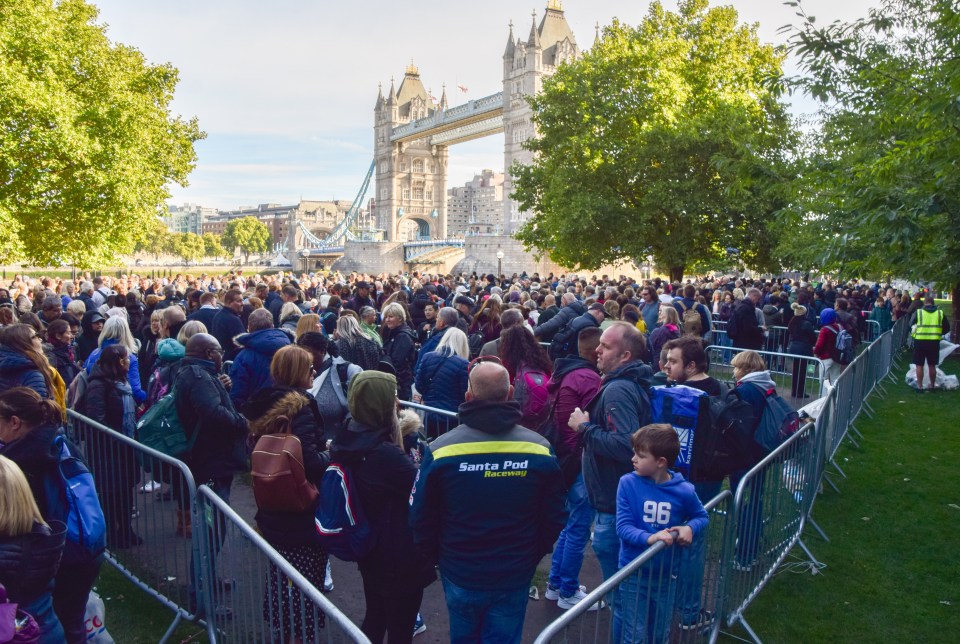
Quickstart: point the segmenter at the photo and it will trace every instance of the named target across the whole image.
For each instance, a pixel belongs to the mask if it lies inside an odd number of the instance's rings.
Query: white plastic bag
[[[960,379],[955,375],[947,375],[941,369],[937,368],[936,373],[936,387],[946,390],[955,390],[960,388]],[[916,366],[912,365],[908,368],[905,378],[905,383],[912,388],[917,388]],[[929,389],[928,372],[928,366],[924,366],[924,387]]]
[[[107,631],[105,624],[105,609],[104,602],[96,592],[91,591],[88,597],[85,614],[85,624],[87,640],[88,644],[114,644],[114,640]]]

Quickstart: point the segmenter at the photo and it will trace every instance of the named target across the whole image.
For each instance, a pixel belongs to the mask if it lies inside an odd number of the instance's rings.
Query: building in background
[[[504,199],[503,189],[505,177],[503,173],[486,169],[464,185],[452,188],[447,191],[447,213],[448,235],[453,236],[487,234],[501,234],[503,230],[502,223],[503,219]]]
[[[302,200],[297,205],[261,204],[255,207],[242,207],[237,210],[221,211],[214,216],[205,218],[202,231],[222,235],[230,221],[243,217],[251,216],[265,224],[270,231],[272,244],[285,244],[292,226],[295,230],[300,222],[314,235],[323,238],[343,219],[351,206],[351,202],[343,200],[324,201]],[[358,223],[366,215],[362,211],[358,216]]]
[[[186,203],[181,206],[169,205],[167,215],[163,218],[163,222],[171,233],[187,233],[202,234],[205,221],[209,218],[217,216],[218,212],[216,208],[205,207],[190,203]]]

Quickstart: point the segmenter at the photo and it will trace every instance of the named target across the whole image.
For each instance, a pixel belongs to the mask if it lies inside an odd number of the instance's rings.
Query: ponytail
[[[54,400],[41,398],[35,390],[27,387],[15,387],[0,393],[0,417],[7,419],[16,416],[26,425],[31,428],[37,427],[51,422],[59,424],[64,416],[60,407]]]

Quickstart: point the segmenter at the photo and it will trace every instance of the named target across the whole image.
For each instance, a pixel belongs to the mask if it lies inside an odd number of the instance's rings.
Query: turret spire
[[[512,19],[509,23],[509,31],[508,40],[503,56],[504,59],[512,59],[514,55],[516,47],[515,48],[513,29],[513,24]]]
[[[533,47],[540,47],[540,39],[539,34],[536,23],[536,12],[534,9],[532,12],[532,22],[530,35],[528,39],[527,45]]]

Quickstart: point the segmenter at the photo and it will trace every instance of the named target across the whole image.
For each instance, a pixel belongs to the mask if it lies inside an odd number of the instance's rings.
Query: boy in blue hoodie
[[[663,541],[667,545],[688,546],[701,536],[708,523],[708,517],[691,484],[680,474],[668,469],[677,459],[681,445],[676,433],[670,424],[652,424],[640,428],[632,437],[634,471],[620,478],[617,495],[617,532],[621,545],[619,565],[622,569],[656,542]],[[634,574],[623,581],[620,588],[620,608],[614,615],[614,642],[668,642],[681,558],[673,549],[667,549],[651,559]]]

